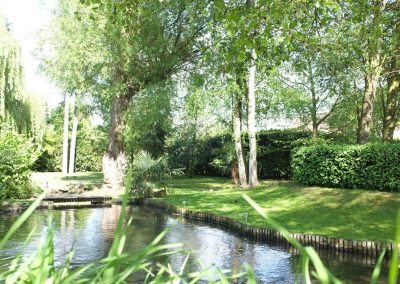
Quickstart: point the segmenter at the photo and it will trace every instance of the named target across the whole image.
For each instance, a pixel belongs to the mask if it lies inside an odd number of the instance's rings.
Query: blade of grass
[[[399,258],[400,235],[400,209],[397,213],[396,224],[395,239],[393,243],[393,249],[390,263],[388,284],[395,284],[397,283],[399,268],[398,260]]]
[[[252,268],[252,267],[247,264],[244,266],[246,271],[248,280],[247,281],[248,284],[256,284],[256,280],[253,269]]]
[[[276,230],[293,246],[297,249],[303,254],[308,256],[313,264],[316,270],[316,277],[323,283],[343,283],[332,275],[322,262],[315,250],[311,247],[303,247],[297,240],[293,238],[290,232],[286,229],[278,222],[272,218],[268,216],[262,208],[248,196],[246,194],[242,194],[243,198]],[[304,276],[309,278],[309,274],[304,274]],[[305,269],[303,269],[303,273],[305,273]]]
[[[384,249],[380,255],[374,268],[371,278],[371,284],[377,284],[379,276],[380,276],[382,264],[386,251],[386,249]]]

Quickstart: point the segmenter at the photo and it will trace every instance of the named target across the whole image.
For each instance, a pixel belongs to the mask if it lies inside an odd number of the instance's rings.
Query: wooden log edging
[[[185,218],[204,221],[218,224],[250,237],[260,240],[267,241],[272,241],[280,245],[291,246],[279,231],[272,229],[254,227],[235,220],[229,217],[221,216],[208,212],[195,211],[185,208],[181,208],[171,205],[159,200],[149,199],[143,199],[142,204],[146,207],[162,210],[166,212],[180,214]],[[321,249],[330,251],[334,253],[345,253],[374,258],[378,256],[386,248],[385,258],[389,258],[394,248],[392,243],[385,242],[365,241],[350,240],[323,236],[297,233],[291,233],[292,237],[301,243],[302,245],[311,246],[317,249]]]
[[[110,196],[90,196],[74,194],[56,194],[58,195],[53,194],[49,194],[44,197],[42,201],[46,202],[47,201],[55,203],[74,202],[101,202],[112,201],[112,197]]]

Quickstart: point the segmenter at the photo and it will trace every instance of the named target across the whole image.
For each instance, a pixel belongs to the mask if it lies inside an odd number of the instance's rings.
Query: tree
[[[372,5],[367,1],[360,2],[360,5],[352,5],[353,11],[354,19],[361,18],[360,36],[361,41],[360,44],[364,50],[359,50],[362,54],[362,58],[364,65],[363,71],[364,73],[364,98],[362,106],[358,133],[357,142],[361,144],[365,144],[369,141],[372,127],[374,102],[378,86],[378,82],[382,72],[386,56],[383,44],[383,36],[385,24],[384,17],[385,1],[381,0],[373,0]]]
[[[69,155],[68,174],[73,174],[75,170],[75,166],[76,146],[77,139],[78,121],[77,105],[76,98],[76,94],[74,93],[72,98],[72,102],[71,102],[73,114],[72,122],[72,126],[71,139]]]
[[[250,150],[249,161],[249,183],[252,188],[258,184],[257,172],[257,146],[255,134],[256,126],[256,113],[257,105],[256,80],[257,70],[264,72],[280,65],[283,59],[288,58],[287,48],[291,34],[290,29],[296,26],[299,19],[291,13],[299,8],[300,2],[294,1],[289,4],[283,4],[279,1],[216,1],[216,8],[213,14],[213,31],[222,72],[229,74],[231,78],[242,77],[241,68],[246,69],[246,87],[242,88],[243,96],[247,98],[247,126],[249,137]],[[240,155],[240,139],[235,137],[236,153]],[[238,155],[238,161],[243,160]],[[244,171],[239,169],[239,173]],[[233,124],[239,126],[239,123]]]
[[[5,18],[0,14],[0,89],[0,123],[22,134],[31,135],[31,114],[28,97],[24,87],[24,74],[21,55],[21,51],[19,45],[12,35],[12,31]]]
[[[240,83],[240,78],[237,78],[237,88],[233,92],[233,100],[232,98],[233,104],[233,137],[236,156],[238,167],[238,172],[239,184],[243,189],[248,187],[246,170],[243,151],[242,138],[243,105],[242,100],[242,92],[240,86],[242,86],[241,81]]]
[[[256,64],[257,56],[254,47],[251,52],[251,56],[249,69],[247,93],[248,97],[248,132],[250,153],[249,156],[249,186],[254,187],[258,185],[257,166],[257,153],[256,130],[256,120],[255,122],[256,114],[256,85],[255,81],[256,77],[256,71],[257,69]]]
[[[400,52],[399,54],[400,46],[400,24],[399,20],[400,8],[400,2],[396,1],[388,5],[389,22],[391,23],[387,32],[387,36],[385,38],[385,43],[390,49],[390,54],[385,66],[386,94],[383,99],[383,128],[382,132],[383,136],[383,141],[388,142],[393,141],[394,131],[398,123],[399,111],[400,89]]]
[[[65,94],[64,107],[64,113],[63,140],[62,161],[62,171],[63,175],[67,175],[68,173],[68,153],[69,133],[69,114],[70,110],[69,103],[69,94],[67,93]]]
[[[107,74],[96,74],[103,76],[105,82],[110,82],[106,86],[110,91],[112,99],[109,141],[108,151],[103,159],[105,180],[111,183],[114,188],[121,187],[125,174],[127,161],[122,137],[123,123],[123,114],[134,97],[143,89],[150,84],[165,80],[180,69],[184,63],[193,58],[196,53],[195,45],[198,38],[202,33],[204,24],[202,12],[209,3],[200,1],[125,1],[99,1],[91,6],[98,9],[93,10],[93,16],[96,20],[104,16],[106,21],[102,38],[104,45],[109,47],[108,52],[110,56],[103,66],[109,69]]]

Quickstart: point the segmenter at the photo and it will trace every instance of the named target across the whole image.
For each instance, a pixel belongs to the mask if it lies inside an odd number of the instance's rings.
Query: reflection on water
[[[253,268],[256,276],[260,283],[292,283],[300,281],[300,265],[299,256],[285,248],[248,239],[229,231],[200,222],[188,221],[137,207],[128,208],[128,216],[133,216],[133,221],[128,231],[128,239],[125,250],[134,251],[142,249],[167,227],[172,226],[165,238],[163,243],[182,243],[184,248],[192,252],[187,266],[190,271],[195,271],[214,264],[221,268],[239,271],[244,263],[250,264]],[[55,229],[54,243],[56,264],[62,264],[70,251],[74,249],[73,265],[77,266],[103,257],[107,254],[114,236],[118,217],[121,211],[121,207],[117,205],[106,208],[97,208],[54,210],[49,212],[54,216],[52,225]],[[16,254],[30,255],[36,250],[38,245],[46,237],[48,211],[36,211],[10,241],[0,253],[0,266],[4,269]],[[324,257],[324,261],[334,274],[350,283],[361,283],[368,282],[373,269],[372,265],[361,264],[362,259],[351,257],[336,256],[331,254]],[[0,236],[4,234],[18,216],[0,216]],[[181,253],[172,256],[169,261],[175,269],[179,269],[187,254]],[[36,227],[36,232],[30,242],[23,246],[26,237]]]

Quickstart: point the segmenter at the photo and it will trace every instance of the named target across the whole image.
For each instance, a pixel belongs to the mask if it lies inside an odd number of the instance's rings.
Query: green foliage
[[[107,144],[107,129],[101,126],[93,127],[87,113],[81,112],[80,114],[78,127],[76,147],[76,172],[97,172],[102,170],[102,162],[101,160]],[[34,170],[41,172],[52,172],[61,170],[62,147],[63,137],[63,121],[64,111],[63,104],[54,109],[47,121],[47,126],[39,156],[34,165]],[[71,124],[69,128],[73,128]]]
[[[143,150],[134,155],[126,180],[126,186],[132,196],[153,197],[159,187],[162,186],[166,191],[165,184],[163,181],[165,177],[169,172],[167,165],[167,160],[165,156],[155,159],[147,152]]]
[[[14,37],[10,26],[0,12],[0,103],[0,122],[4,128],[5,124],[9,128],[32,137],[40,144],[43,133],[44,117],[45,109],[41,98],[34,94],[26,91],[24,85],[24,67],[22,63],[21,47]]]
[[[31,183],[30,179],[31,167],[36,157],[33,145],[22,136],[11,131],[3,130],[0,133],[0,199],[19,198],[28,198],[32,197],[36,190]]]
[[[172,163],[171,167],[178,168],[193,169],[185,171],[190,174],[217,176],[229,176],[231,172],[231,167],[235,164],[236,160],[231,135],[226,133],[212,136],[207,136],[198,138],[197,144],[193,144],[187,135],[183,135],[173,140],[169,140],[168,146],[167,150]],[[290,157],[292,150],[298,147],[318,143],[322,143],[326,140],[322,138],[316,139],[312,139],[312,134],[308,131],[292,129],[290,130],[273,130],[261,131],[257,133],[258,153],[258,173],[261,178],[290,178],[292,174],[290,163]],[[243,135],[245,153],[248,150],[247,142],[247,134]]]
[[[222,176],[227,176],[232,174],[232,168],[236,166],[237,164],[237,159],[236,157],[234,145],[232,141],[228,141],[223,144],[222,148],[219,148],[215,149],[213,154],[216,156],[211,162],[210,164],[217,169]]]
[[[360,188],[387,191],[395,191],[400,192],[400,169],[398,165],[400,164],[400,143],[386,144],[380,144],[356,145],[320,145],[300,148],[293,154],[292,161],[292,166],[295,179],[304,184],[311,185],[317,185],[348,188]]]
[[[129,156],[137,151],[137,149],[142,149],[154,156],[161,156],[164,152],[165,142],[167,134],[170,132],[172,125],[172,113],[171,98],[174,92],[174,85],[170,82],[165,82],[155,85],[149,86],[134,98],[125,115],[126,125],[124,129],[124,140],[127,150]]]
[[[257,138],[258,150],[257,154],[258,158],[258,173],[261,178],[290,178],[292,175],[290,164],[290,156],[293,149],[302,145],[308,145],[309,143],[313,143],[311,139],[312,135],[309,131],[297,130],[294,129],[290,130],[272,130],[257,132]]]
[[[77,141],[76,156],[76,172],[101,172],[102,168],[102,157],[104,153],[107,146],[107,129],[99,126],[97,127],[91,127],[90,122],[82,120],[82,125],[78,129]]]
[[[192,130],[188,128],[168,140],[167,149],[171,168],[184,168],[186,174],[191,175],[197,174],[200,175],[221,175],[220,167],[227,167],[229,166],[220,164],[216,167],[217,160],[226,160],[228,154],[224,150],[225,145],[231,143],[231,136],[228,134],[223,134],[211,136],[198,137],[194,142]]]

